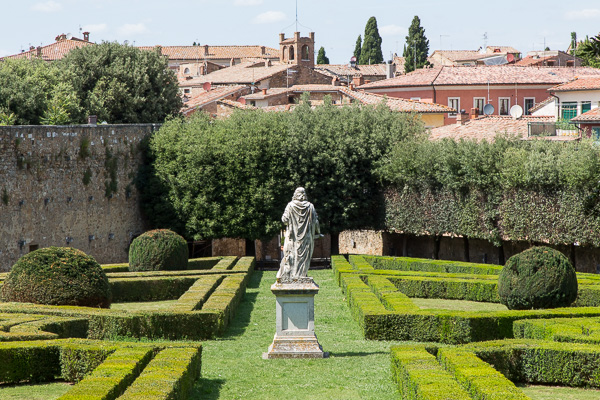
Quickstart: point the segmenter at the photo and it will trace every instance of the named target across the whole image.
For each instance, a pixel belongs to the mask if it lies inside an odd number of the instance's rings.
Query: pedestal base
[[[319,288],[310,277],[305,277],[287,281],[279,280],[270,287],[276,298],[276,333],[274,339],[267,352],[262,355],[266,359],[283,358],[321,358],[328,357],[319,344],[314,331],[314,297],[318,292]]]
[[[316,337],[317,336],[307,337],[292,337],[288,336],[282,337],[275,336],[273,342],[269,347],[268,352],[263,354],[263,359],[288,358],[323,358],[327,357],[327,353],[324,353]]]

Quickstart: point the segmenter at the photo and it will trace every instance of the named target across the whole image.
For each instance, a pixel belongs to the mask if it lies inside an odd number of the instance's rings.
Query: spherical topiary
[[[129,250],[129,271],[145,271],[168,270],[186,269],[188,260],[188,249],[186,240],[183,237],[172,231],[167,229],[159,229],[146,232],[133,240]]]
[[[111,294],[108,279],[104,271],[94,258],[77,249],[65,247],[49,247],[34,251],[23,256],[15,263],[7,277],[2,288],[3,301],[10,302],[25,302],[49,305],[68,305],[109,308],[111,301]]]
[[[533,247],[511,257],[501,271],[498,280],[498,291],[501,302],[511,309],[519,310],[564,307],[571,305],[576,299],[578,291],[578,284],[575,270],[567,258],[560,252],[548,247]]]

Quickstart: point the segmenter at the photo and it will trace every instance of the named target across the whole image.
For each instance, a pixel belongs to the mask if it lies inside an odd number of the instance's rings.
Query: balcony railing
[[[555,122],[528,122],[528,136],[530,137],[541,136],[539,137],[550,136],[574,136],[578,135],[578,130],[576,125],[569,122],[565,120],[560,120]]]

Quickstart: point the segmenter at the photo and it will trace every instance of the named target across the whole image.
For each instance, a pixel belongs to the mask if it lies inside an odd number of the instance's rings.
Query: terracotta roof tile
[[[481,58],[488,57],[490,54],[481,53],[477,51],[473,50],[435,50],[431,57],[433,57],[435,53],[452,61],[468,61],[477,60]]]
[[[572,91],[587,90],[596,90],[600,89],[600,76],[582,76],[570,81],[556,86],[549,89],[548,90],[552,92]]]
[[[260,90],[254,93],[242,96],[247,100],[261,100],[282,94],[287,92],[291,89],[283,88],[271,88],[269,89],[268,89],[266,94],[265,94],[261,91]]]
[[[249,109],[250,109],[254,110],[258,108],[256,107],[244,104],[241,103],[236,101],[225,99],[219,99],[221,100],[217,100],[217,103],[225,104],[227,105],[235,108],[248,110]]]
[[[600,76],[600,69],[588,67],[523,67],[511,65],[503,65],[501,66],[445,66],[414,71],[408,74],[389,79],[374,82],[360,86],[360,89],[367,89],[394,87],[406,87],[434,85],[470,85],[505,84],[559,84],[567,81],[577,75],[593,75]]]
[[[520,55],[520,51],[510,46],[487,46],[486,49],[487,54],[509,53],[514,53],[512,54],[519,53]]]
[[[427,113],[443,113],[454,112],[455,110],[447,106],[438,104],[383,96],[362,91],[357,91],[344,87],[340,87],[340,91],[350,97],[363,104],[376,105],[384,101],[389,108],[393,111],[404,112]]]
[[[571,119],[572,122],[600,122],[600,108],[594,108],[576,117]]]
[[[192,97],[184,104],[183,111],[184,115],[197,108],[206,105],[210,103],[221,99],[228,96],[246,89],[246,86],[240,85],[234,86],[226,86],[213,89],[209,91],[204,91]]]
[[[160,47],[162,54],[172,60],[202,60],[240,58],[279,58],[279,49],[263,46],[208,46],[208,53],[206,53],[206,47],[202,45],[200,46],[141,46],[140,49],[147,50],[153,50]],[[263,53],[263,47],[266,51]]]
[[[215,71],[209,74],[193,78],[181,83],[181,87],[190,86],[199,86],[206,82],[210,82],[214,84],[251,84],[273,76],[274,75],[283,72],[287,69],[294,67],[286,64],[276,64],[269,67],[262,66],[256,67],[254,62],[244,62],[234,66]]]
[[[528,123],[533,121],[542,122],[553,122],[555,118],[549,117],[539,117],[527,116],[517,119],[506,116],[482,116],[477,118],[466,121],[463,125],[455,124],[445,126],[431,129],[429,138],[432,140],[440,140],[445,138],[449,138],[457,140],[463,139],[480,141],[483,140],[493,140],[497,134],[502,134],[515,135],[524,139],[528,137]]]
[[[323,64],[319,65],[315,65],[315,69],[327,73],[334,76],[378,76],[386,76],[386,69],[385,64],[361,65],[357,65],[356,67],[352,67],[346,64]]]
[[[41,58],[46,61],[53,61],[61,59],[73,49],[79,48],[90,45],[94,45],[95,43],[73,38],[75,39],[66,39],[55,42],[49,45],[43,46],[41,48]],[[28,59],[37,57],[37,49],[34,49],[17,54],[4,57],[3,59],[13,59],[28,58]]]
[[[520,66],[526,66],[543,65],[545,62],[556,59],[556,56],[538,57],[531,56],[527,56],[522,59],[516,62],[515,61],[515,65]]]

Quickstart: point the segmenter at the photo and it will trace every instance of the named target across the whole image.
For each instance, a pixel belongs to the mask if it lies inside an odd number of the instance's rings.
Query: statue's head
[[[305,189],[301,187],[298,187],[295,191],[293,196],[293,200],[304,201],[308,200],[307,199],[305,191]]]

